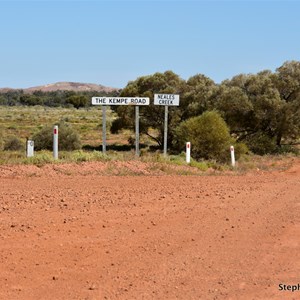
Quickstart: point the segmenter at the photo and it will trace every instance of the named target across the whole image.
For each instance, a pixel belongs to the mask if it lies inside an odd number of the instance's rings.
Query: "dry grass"
[[[185,154],[164,157],[160,152],[150,153],[145,149],[141,149],[141,157],[135,157],[134,150],[128,151],[109,151],[104,155],[98,151],[86,151],[60,152],[60,161],[54,161],[51,152],[43,151],[36,153],[34,158],[25,158],[25,139],[29,138],[47,124],[53,124],[61,120],[64,120],[72,125],[79,134],[83,145],[89,145],[91,148],[100,146],[102,142],[102,117],[101,108],[95,107],[86,109],[58,108],[53,108],[37,106],[31,107],[10,107],[0,106],[0,150],[3,145],[3,141],[10,136],[15,136],[24,141],[24,151],[0,151],[0,164],[30,164],[41,165],[49,163],[74,162],[76,163],[94,161],[127,161],[138,160],[145,163],[152,163],[151,168],[157,169],[163,172],[173,174],[175,165],[184,167],[175,171],[180,174],[185,175],[194,174],[196,170],[203,173],[222,173],[231,172],[238,174],[251,171],[262,170],[280,170],[288,168],[292,162],[294,155],[258,156],[252,155],[244,156],[237,162],[237,166],[233,169],[230,165],[230,156],[227,164],[220,164],[213,161],[205,161],[197,162],[192,160],[191,164],[187,165],[185,161]],[[134,133],[128,130],[124,130],[119,134],[110,134],[107,129],[107,145],[126,145],[129,137],[134,137]],[[109,109],[107,111],[107,125],[108,129],[116,114]],[[141,136],[139,141],[148,145],[153,144],[150,140]],[[126,173],[125,169],[121,173]]]
[[[102,113],[101,108],[97,107],[85,108],[78,109],[72,108],[56,108],[37,106],[30,107],[28,106],[16,106],[12,107],[4,106],[0,106],[0,150],[1,148],[1,140],[3,140],[10,136],[15,136],[21,139],[25,143],[26,138],[30,138],[44,126],[50,124],[58,123],[62,119],[71,125],[79,134],[83,145],[88,145],[92,147],[98,147],[102,142]],[[134,132],[127,130],[123,130],[118,134],[110,134],[109,129],[117,114],[108,108],[106,117],[107,137],[107,144],[123,145],[128,143],[129,137],[134,137]],[[154,144],[147,137],[141,136],[140,141],[141,143]]]
[[[97,145],[101,142],[102,119],[101,109],[94,107],[86,109],[64,108],[54,108],[37,106],[31,107],[10,107],[0,106],[0,134],[4,138],[7,136],[14,135],[24,140],[32,136],[44,126],[48,124],[53,124],[59,122],[60,120],[64,120],[70,124],[80,134],[83,144],[93,145]],[[115,115],[109,108],[107,111],[107,125],[108,129]]]

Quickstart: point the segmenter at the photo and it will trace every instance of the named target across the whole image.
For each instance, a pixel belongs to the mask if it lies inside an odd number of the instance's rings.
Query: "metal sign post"
[[[135,106],[135,131],[136,135],[135,144],[136,152],[136,156],[139,156],[140,152],[139,151],[139,106]]]
[[[104,155],[106,152],[106,106],[104,106],[106,105],[102,106],[102,151]]]
[[[163,151],[164,156],[167,156],[167,142],[168,126],[168,107],[169,106],[165,105],[165,109],[164,122],[164,153]]]
[[[167,154],[167,144],[168,124],[168,106],[179,106],[179,102],[180,98],[179,95],[171,94],[154,94],[154,105],[163,105],[165,106],[164,125],[164,148],[163,153],[165,157]]]

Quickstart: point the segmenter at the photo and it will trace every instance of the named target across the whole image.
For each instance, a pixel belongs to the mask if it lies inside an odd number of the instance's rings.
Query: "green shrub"
[[[256,154],[263,155],[268,154],[272,154],[276,152],[276,146],[275,139],[270,137],[262,132],[259,132],[246,138],[245,142],[251,151]]]
[[[25,145],[18,137],[14,136],[10,136],[4,143],[4,145],[3,149],[6,151],[14,151],[25,150]]]
[[[178,149],[185,149],[185,144],[187,141],[191,142],[191,156],[195,159],[209,159],[207,160],[215,159],[219,161],[226,161],[230,156],[229,152],[230,146],[233,140],[230,135],[228,126],[219,114],[215,111],[208,111],[199,116],[193,117],[181,123],[175,130],[175,146]]]
[[[199,162],[197,161],[191,160],[190,166],[195,167],[202,171],[207,171],[209,167],[210,166],[206,163],[208,162],[200,161]]]
[[[300,150],[295,146],[291,145],[281,145],[281,147],[278,147],[276,150],[276,154],[289,154],[289,153],[291,154],[298,155],[300,154]]]
[[[234,147],[235,157],[237,161],[242,155],[249,153],[249,150],[246,144],[244,143],[234,143],[234,145],[233,143]]]
[[[58,140],[59,140],[58,144],[59,150],[64,151],[62,150],[68,151],[77,150],[81,148],[81,143],[79,135],[70,125],[63,121],[62,121],[57,124],[58,126]],[[32,139],[34,140],[35,146],[35,150],[53,150],[53,125],[45,125],[39,132],[34,135]]]

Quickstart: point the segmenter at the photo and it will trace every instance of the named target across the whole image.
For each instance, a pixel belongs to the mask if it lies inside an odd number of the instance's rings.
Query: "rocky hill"
[[[109,87],[101,85],[88,83],[68,82],[58,82],[56,83],[43,85],[41,86],[32,87],[23,89],[24,93],[32,93],[39,90],[40,91],[47,92],[60,90],[75,91],[75,92],[90,91],[107,92],[107,93],[119,90],[118,88]],[[0,92],[4,93],[10,90],[14,90],[15,89],[5,88],[0,88]]]

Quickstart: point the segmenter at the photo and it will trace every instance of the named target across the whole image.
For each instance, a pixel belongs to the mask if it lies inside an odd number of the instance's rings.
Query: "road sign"
[[[180,98],[179,95],[173,94],[154,94],[154,105],[172,106],[179,106],[179,102]]]
[[[104,154],[106,151],[106,106],[109,105],[130,105],[135,106],[136,130],[136,155],[139,156],[139,106],[143,106],[148,105],[150,104],[150,100],[149,97],[92,97],[92,105],[102,105],[102,150]]]
[[[180,98],[179,95],[175,94],[154,94],[154,105],[160,105],[165,106],[165,112],[164,131],[164,156],[168,155],[167,154],[167,139],[168,119],[168,106],[179,106],[179,102]]]
[[[149,105],[150,101],[149,97],[92,97],[92,105]]]

